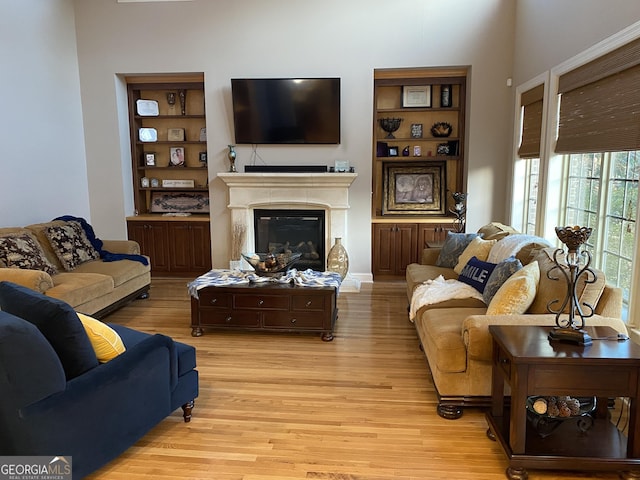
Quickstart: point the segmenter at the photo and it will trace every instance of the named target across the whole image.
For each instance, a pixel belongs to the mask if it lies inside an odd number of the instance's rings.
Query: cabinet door
[[[127,221],[128,238],[137,242],[140,244],[141,253],[150,257],[152,273],[164,273],[169,271],[169,261],[168,234],[166,222]]]
[[[418,231],[417,224],[373,224],[373,275],[403,276],[406,270],[406,266],[417,261],[417,250]]]
[[[169,222],[170,254],[170,269],[172,273],[199,274],[205,273],[211,269],[210,235],[208,222]]]
[[[423,249],[429,247],[436,247],[443,244],[447,233],[453,226],[446,224],[419,224],[418,243],[418,258],[420,258]]]

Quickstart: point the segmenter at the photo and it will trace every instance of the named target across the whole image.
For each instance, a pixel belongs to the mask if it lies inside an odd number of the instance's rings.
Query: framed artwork
[[[388,162],[383,164],[383,202],[382,211],[383,215],[405,215],[409,214],[424,215],[445,215],[445,204],[444,195],[446,187],[446,178],[445,174],[446,162],[430,162],[426,164],[417,165],[413,163],[402,164]]]
[[[169,166],[185,166],[185,156],[183,147],[171,147],[170,150],[170,155]]]
[[[155,166],[156,164],[156,158],[155,153],[145,153],[145,162],[147,166]]]
[[[169,128],[167,132],[167,140],[170,141],[184,141],[185,139],[185,130],[181,128]]]
[[[207,152],[199,152],[199,161],[202,167],[203,165],[203,167],[207,166]]]
[[[397,157],[398,155],[398,147],[396,146],[392,146],[388,147],[388,156],[391,157]]]
[[[431,85],[426,85],[424,86],[403,86],[402,107],[431,107]]]
[[[422,138],[423,134],[423,125],[421,124],[413,123],[415,124],[411,124],[411,137],[414,138]]]

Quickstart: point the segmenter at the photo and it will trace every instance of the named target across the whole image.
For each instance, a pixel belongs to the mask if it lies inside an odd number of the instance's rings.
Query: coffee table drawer
[[[307,328],[322,329],[324,317],[322,314],[309,314],[301,313],[297,314],[293,312],[265,312],[264,315],[263,326],[266,328]]]
[[[260,312],[233,311],[220,311],[213,309],[200,309],[200,326],[217,326],[240,327],[260,327]]]
[[[261,295],[234,295],[233,302],[234,303],[233,308],[254,309],[270,309],[289,310],[289,296]]]
[[[199,294],[199,302],[200,308],[207,308],[211,307],[218,308],[225,308],[230,309],[232,304],[232,294],[221,293],[216,289],[207,288],[209,289],[203,289]]]
[[[322,295],[300,295],[292,297],[292,302],[291,309],[294,311],[312,311],[321,312],[325,311],[325,300],[326,296]]]

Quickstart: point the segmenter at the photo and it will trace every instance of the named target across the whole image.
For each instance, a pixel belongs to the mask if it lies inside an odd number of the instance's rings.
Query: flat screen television
[[[236,144],[340,144],[340,78],[264,78],[262,79],[231,79],[235,140]]]

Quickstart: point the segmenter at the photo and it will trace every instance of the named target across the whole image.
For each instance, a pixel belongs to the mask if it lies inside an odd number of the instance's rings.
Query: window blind
[[[522,139],[518,151],[519,158],[540,158],[540,150],[542,123],[544,87],[543,84],[526,91],[521,96],[521,105],[524,109],[523,116]]]
[[[559,153],[581,153],[640,150],[640,38],[563,75],[559,78],[560,109],[557,141],[555,151]]]

